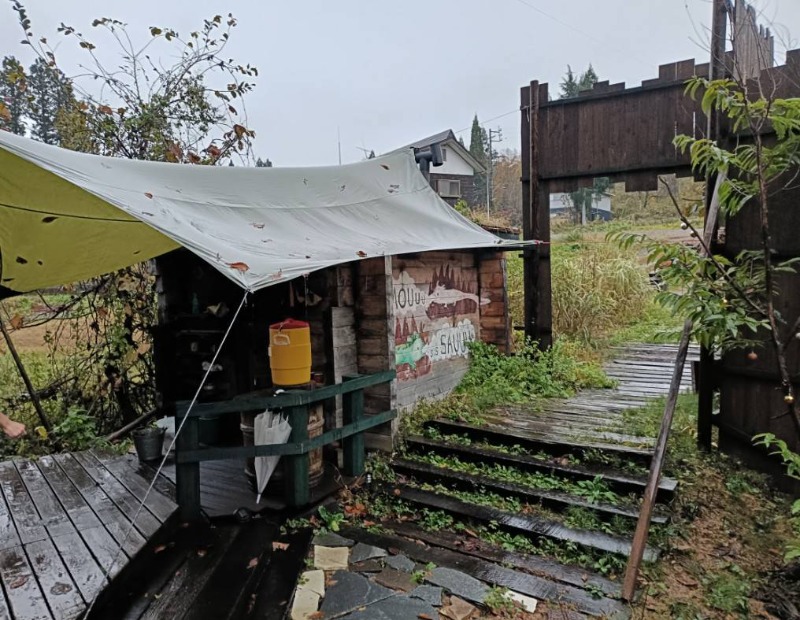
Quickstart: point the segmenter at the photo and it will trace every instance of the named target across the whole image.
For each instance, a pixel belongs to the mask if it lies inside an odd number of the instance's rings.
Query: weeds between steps
[[[608,485],[599,475],[590,480],[571,481],[560,477],[540,472],[526,472],[510,466],[493,463],[463,461],[454,456],[443,456],[435,453],[419,454],[411,453],[404,455],[406,459],[465,474],[482,476],[501,482],[514,484],[537,490],[565,492],[583,498],[592,503],[603,503],[617,505],[623,503],[622,498],[610,489]]]

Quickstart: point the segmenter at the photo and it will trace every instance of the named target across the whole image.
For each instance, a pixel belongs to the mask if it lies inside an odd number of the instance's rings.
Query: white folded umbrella
[[[291,433],[291,427],[286,419],[280,414],[267,410],[255,417],[254,426],[254,445],[285,444]],[[257,490],[257,503],[260,503],[262,494],[279,461],[280,455],[272,456],[255,457],[255,463]]]

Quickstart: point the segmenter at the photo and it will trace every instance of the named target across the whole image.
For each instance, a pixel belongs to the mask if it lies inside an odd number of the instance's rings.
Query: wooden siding
[[[480,338],[482,304],[490,300],[480,297],[478,264],[474,252],[429,252],[410,257],[395,257],[392,270],[392,339],[395,349],[395,366],[397,373],[397,406],[401,409],[411,408],[419,399],[441,397],[449,393],[459,382],[468,369],[468,342]]]
[[[392,282],[391,257],[378,257],[356,262],[354,286],[356,329],[357,368],[359,373],[367,374],[391,369],[394,356],[394,339],[390,328],[391,322]],[[393,408],[395,404],[395,382],[365,390],[365,413],[374,414]],[[365,442],[368,447],[392,450],[392,438],[396,429],[394,423],[385,425],[376,432],[366,435]]]
[[[446,202],[452,206],[460,199],[462,199],[472,206],[481,204],[485,204],[485,196],[477,196],[475,193],[474,175],[440,174],[432,171],[429,176],[429,180],[432,187],[438,194],[438,180],[450,180],[459,181],[461,186],[460,193],[461,197],[453,197],[439,196]]]
[[[499,350],[507,354],[511,353],[513,348],[512,329],[508,297],[506,260],[503,252],[479,254],[479,288],[481,298],[489,300],[488,304],[480,307],[480,337],[482,341],[497,346]]]

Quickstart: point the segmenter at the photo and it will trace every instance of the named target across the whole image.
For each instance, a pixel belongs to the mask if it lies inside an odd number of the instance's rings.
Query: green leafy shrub
[[[480,408],[505,403],[518,403],[529,402],[538,397],[568,397],[578,389],[588,387],[609,387],[613,385],[597,365],[581,361],[570,355],[566,345],[560,341],[556,341],[551,349],[540,352],[533,342],[528,342],[515,355],[507,356],[501,353],[492,345],[476,342],[470,344],[471,363],[468,371],[457,389],[457,393],[469,394]]]
[[[84,409],[80,407],[73,406],[68,409],[67,413],[53,428],[53,434],[67,450],[85,450],[95,445],[98,441],[96,430],[97,420]]]
[[[790,450],[786,442],[777,438],[773,433],[765,433],[754,436],[754,444],[761,445],[767,448],[774,448],[772,454],[777,455],[781,457],[786,468],[786,472],[789,477],[800,480],[800,455]],[[793,502],[791,509],[792,519],[792,523],[795,534],[794,540],[787,545],[783,559],[787,562],[800,558],[800,498]]]
[[[419,434],[425,421],[435,418],[444,418],[474,424],[481,424],[483,412],[493,407],[506,404],[535,403],[537,398],[568,397],[578,389],[596,387],[611,387],[615,384],[605,374],[597,363],[579,359],[569,342],[556,341],[552,348],[546,351],[539,351],[533,342],[528,342],[514,355],[504,355],[495,346],[479,342],[470,343],[470,367],[455,392],[442,400],[420,402],[413,412],[403,418],[403,434]]]

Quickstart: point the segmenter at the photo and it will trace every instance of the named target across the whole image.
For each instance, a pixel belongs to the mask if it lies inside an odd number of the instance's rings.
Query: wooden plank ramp
[[[525,405],[502,406],[465,421],[438,419],[427,422],[420,435],[405,438],[403,452],[390,462],[396,479],[381,490],[402,502],[422,521],[432,514],[445,526],[435,532],[400,521],[382,524],[389,534],[378,537],[348,530],[347,534],[356,540],[400,549],[413,559],[429,561],[462,571],[491,585],[499,585],[556,604],[567,603],[582,616],[628,618],[631,610],[621,601],[619,584],[593,572],[616,564],[631,553],[633,523],[639,516],[641,499],[654,449],[654,438],[634,435],[625,424],[626,412],[667,396],[678,346],[639,344],[616,348],[604,369],[616,384],[614,388],[584,390],[570,398],[549,399]],[[667,504],[676,495],[677,481],[662,477],[657,492],[658,506],[650,525],[662,529],[672,516]],[[645,548],[646,562],[657,562],[661,551],[656,545]],[[681,392],[692,390],[691,365],[681,381]],[[688,361],[699,359],[699,348],[691,347]],[[493,532],[501,543],[482,538],[482,532]],[[580,548],[580,554],[563,552]]]
[[[636,344],[613,348],[611,359],[604,366],[604,371],[618,383],[614,389],[586,389],[570,399],[548,399],[539,409],[532,406],[513,406],[501,407],[485,416],[480,427],[447,421],[437,421],[443,433],[463,433],[489,441],[496,440],[501,436],[510,437],[531,448],[551,451],[565,445],[584,450],[601,450],[648,464],[653,451],[654,439],[647,437],[638,437],[618,431],[624,410],[641,407],[656,398],[665,397],[668,391],[678,345]],[[691,362],[699,359],[699,347],[692,345],[689,350],[687,369],[682,378],[681,391],[688,392],[692,390]]]
[[[144,508],[135,516],[149,481],[130,464],[134,457],[88,451],[45,456],[37,460],[17,458],[0,463],[0,620],[68,620],[82,617],[92,600],[107,584],[106,572],[112,577],[120,574],[151,537],[161,530],[178,508],[173,500],[154,487]]]

